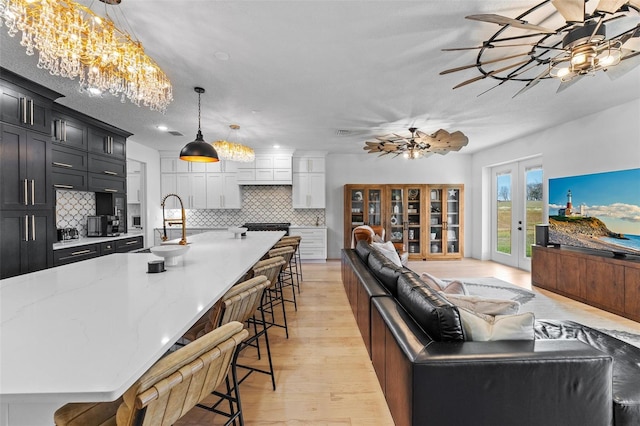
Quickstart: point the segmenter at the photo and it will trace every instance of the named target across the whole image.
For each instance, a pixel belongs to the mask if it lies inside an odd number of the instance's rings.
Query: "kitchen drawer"
[[[124,253],[143,248],[143,239],[142,235],[137,237],[115,240],[115,249],[117,253]]]
[[[121,193],[123,194],[126,193],[126,177],[117,177],[104,175],[100,175],[95,173],[88,173],[88,191],[100,192]]]
[[[54,266],[58,266],[72,263],[100,256],[100,244],[91,244],[80,246],[72,247],[65,249],[53,250],[54,261]]]
[[[115,241],[111,241],[109,242],[105,242],[100,244],[100,249],[101,255],[106,255],[111,254],[116,252],[116,246]]]
[[[126,162],[116,158],[93,154],[88,154],[88,170],[93,173],[117,177],[126,177]]]
[[[54,167],[52,170],[52,181],[54,189],[60,189],[80,191],[86,191],[88,187],[87,176],[87,172],[85,171]]]
[[[55,168],[60,168],[72,170],[81,170],[86,171],[88,167],[88,160],[87,153],[73,149],[54,145],[52,148],[52,166]]]

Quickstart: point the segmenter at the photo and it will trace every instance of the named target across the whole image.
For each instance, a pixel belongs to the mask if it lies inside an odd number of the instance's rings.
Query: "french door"
[[[531,270],[531,246],[535,241],[535,224],[545,223],[543,198],[544,194],[542,160],[539,156],[532,159],[519,161],[495,167],[492,170],[492,260],[504,264],[526,270]]]

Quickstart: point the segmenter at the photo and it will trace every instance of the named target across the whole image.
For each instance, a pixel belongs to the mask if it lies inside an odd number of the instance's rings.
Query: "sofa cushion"
[[[437,291],[441,291],[447,294],[456,294],[467,295],[468,293],[463,283],[459,281],[455,280],[450,282],[446,282],[441,280],[434,276],[426,272],[423,272],[420,277],[428,286]]]
[[[488,341],[511,340],[534,340],[535,335],[534,330],[535,317],[533,313],[529,312],[515,315],[486,315],[477,313],[465,308],[460,308],[459,310],[466,341]]]
[[[495,299],[475,296],[456,294],[448,294],[442,292],[444,297],[452,303],[460,308],[465,308],[477,313],[488,315],[510,315],[517,314],[521,305],[516,301],[501,299]]]
[[[359,240],[356,246],[355,250],[358,255],[362,261],[366,264],[367,264],[369,255],[372,249],[369,243],[365,240]]]
[[[407,268],[399,267],[378,251],[373,248],[368,258],[368,266],[370,270],[376,277],[387,289],[395,298],[397,292],[397,282],[398,278],[403,272],[408,271]]]
[[[397,281],[397,300],[423,330],[435,341],[464,341],[464,336],[461,321],[457,308],[436,291],[427,286],[415,273],[402,273]]]
[[[377,250],[390,260],[396,265],[400,267],[403,266],[401,262],[400,258],[392,242],[390,241],[381,243],[373,242],[371,245],[373,249]]]

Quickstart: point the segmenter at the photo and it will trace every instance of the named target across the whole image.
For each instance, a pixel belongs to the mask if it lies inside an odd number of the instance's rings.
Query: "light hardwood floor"
[[[298,302],[298,311],[287,309],[290,339],[285,339],[283,329],[271,329],[269,335],[276,374],[277,391],[272,390],[269,376],[254,373],[240,387],[245,423],[249,425],[278,425],[297,426],[306,425],[331,426],[335,425],[392,426],[393,422],[348,303],[341,280],[339,261],[329,261],[323,264],[303,264],[304,280]],[[528,272],[485,261],[464,259],[460,261],[410,262],[409,266],[418,273],[426,271],[443,278],[464,277],[495,277],[529,289],[531,288],[530,276]],[[585,309],[597,317],[601,316],[618,323],[623,327],[640,332],[640,324],[581,304],[545,291],[548,296],[565,303],[573,309]],[[195,407],[175,425],[221,425],[226,421],[223,417]],[[255,350],[248,349],[243,352],[242,361],[264,363],[255,359]]]

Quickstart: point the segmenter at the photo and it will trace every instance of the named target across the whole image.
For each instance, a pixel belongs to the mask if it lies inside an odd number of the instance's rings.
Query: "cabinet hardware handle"
[[[61,120],[62,133],[62,137],[64,142],[67,142],[66,122]]]
[[[55,189],[56,188],[67,189],[73,189],[74,187],[70,185],[56,184],[54,184]]]
[[[116,189],[105,188],[104,191],[107,192],[116,192],[117,194],[118,190]]]
[[[28,205],[28,183],[27,179],[24,179],[23,185],[24,189],[24,205]]]
[[[133,241],[130,241],[125,244],[128,245],[137,244],[137,240]]]
[[[103,172],[103,173],[109,175],[118,176],[118,173],[111,171],[106,170],[104,171]]]
[[[69,168],[73,168],[73,166],[69,164],[57,162],[53,162],[52,164],[56,166]]]
[[[34,124],[34,101],[30,99],[28,102],[29,102],[30,115],[29,122],[30,122],[29,124],[33,126]]]
[[[55,139],[60,140],[61,140],[61,130],[60,121],[62,120],[55,120],[53,121],[54,129],[54,135]]]
[[[33,214],[31,217],[32,239],[32,241],[35,241],[36,239],[36,232],[35,217]]]
[[[23,97],[21,97],[20,100],[22,107],[22,120],[23,124],[27,124],[27,99]]]
[[[90,253],[92,251],[88,249],[79,251],[75,252],[72,252],[71,255],[74,256]]]
[[[34,205],[35,205],[35,180],[32,179],[31,182],[31,204]]]
[[[24,217],[24,241],[29,241],[28,238],[28,217],[26,214]]]

